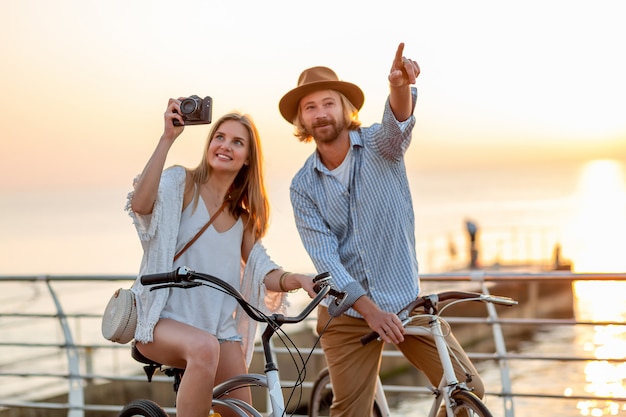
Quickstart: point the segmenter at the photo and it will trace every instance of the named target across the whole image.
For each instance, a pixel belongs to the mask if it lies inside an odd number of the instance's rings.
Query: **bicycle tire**
[[[332,393],[332,387],[330,381],[329,371],[325,367],[317,376],[313,385],[308,406],[308,417],[326,417],[330,415],[330,407],[332,403],[333,394]],[[382,417],[382,413],[378,404],[375,400],[374,403],[371,416],[374,417]]]
[[[486,406],[478,396],[471,391],[463,390],[459,390],[452,393],[451,398],[454,400],[455,404],[453,411],[455,416],[466,417],[493,417],[493,416]]]
[[[124,407],[118,415],[118,417],[170,417],[163,408],[153,401],[145,399],[139,399],[131,402]]]

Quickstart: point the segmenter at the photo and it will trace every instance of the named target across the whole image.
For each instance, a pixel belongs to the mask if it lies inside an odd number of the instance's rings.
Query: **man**
[[[359,338],[373,330],[380,334],[383,342],[395,344],[413,365],[424,371],[434,385],[438,384],[442,373],[434,344],[429,338],[404,335],[404,330],[395,313],[419,295],[418,264],[415,251],[414,214],[404,160],[404,155],[410,143],[415,120],[413,113],[417,96],[417,90],[411,87],[421,71],[416,61],[403,57],[404,43],[396,51],[388,78],[390,91],[381,123],[363,128],[357,115],[364,102],[364,94],[358,86],[340,80],[331,69],[324,67],[309,68],[300,75],[297,87],[284,95],[279,104],[280,113],[295,127],[295,136],[304,142],[315,141],[316,149],[293,179],[290,191],[297,227],[304,245],[318,271],[330,271],[335,286],[347,292],[354,301],[351,309],[330,321],[333,311],[323,306],[318,310],[318,333],[329,323],[321,341],[329,368],[334,394],[331,416],[365,416],[371,413],[377,377],[382,357],[383,343],[375,342],[362,346]],[[473,366],[451,334],[449,342],[468,373],[473,374],[471,385],[480,397],[485,389]],[[457,371],[460,380],[466,380],[465,372],[459,365]]]

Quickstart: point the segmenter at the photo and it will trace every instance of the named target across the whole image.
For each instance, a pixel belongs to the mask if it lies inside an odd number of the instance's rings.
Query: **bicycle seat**
[[[183,369],[165,366],[144,356],[137,348],[134,339],[131,345],[131,354],[132,358],[141,363],[146,364],[143,368],[149,382],[151,382],[154,374],[157,370],[161,370],[166,376],[175,376],[175,390],[176,390],[181,378],[184,371]]]
[[[134,339],[131,345],[131,354],[132,358],[141,363],[151,365],[158,367],[162,366],[163,365],[146,357],[137,349]]]
[[[141,363],[146,364],[143,368],[149,382],[151,382],[153,376],[157,369],[161,369],[162,364],[154,361],[146,357],[137,349],[135,341],[133,339],[131,346],[131,354],[132,358]]]

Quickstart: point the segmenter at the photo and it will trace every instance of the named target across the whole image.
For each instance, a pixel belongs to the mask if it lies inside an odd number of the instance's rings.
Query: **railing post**
[[[64,312],[60,302],[49,280],[46,277],[45,281],[57,310],[57,314],[65,339],[66,349],[65,349],[68,361],[69,380],[68,399],[68,417],[84,417],[84,408],[85,406],[82,379],[80,372],[80,368],[79,353],[73,341],[72,335]]]
[[[505,417],[515,417],[514,404],[512,394],[512,386],[510,378],[510,372],[507,359],[505,359],[507,354],[506,345],[502,331],[502,328],[498,320],[498,316],[495,306],[491,303],[486,303],[486,307],[488,312],[488,316],[491,323],[498,362],[501,380]],[[484,281],[481,284],[483,294],[490,294],[488,287]]]

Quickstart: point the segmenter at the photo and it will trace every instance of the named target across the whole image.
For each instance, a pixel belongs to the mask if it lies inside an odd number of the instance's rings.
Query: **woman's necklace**
[[[202,187],[206,189],[206,193],[209,198],[209,200],[207,203],[211,206],[215,208],[219,207],[223,202],[223,199],[222,199],[218,197],[219,193],[213,193],[207,184],[208,183],[204,183]]]

